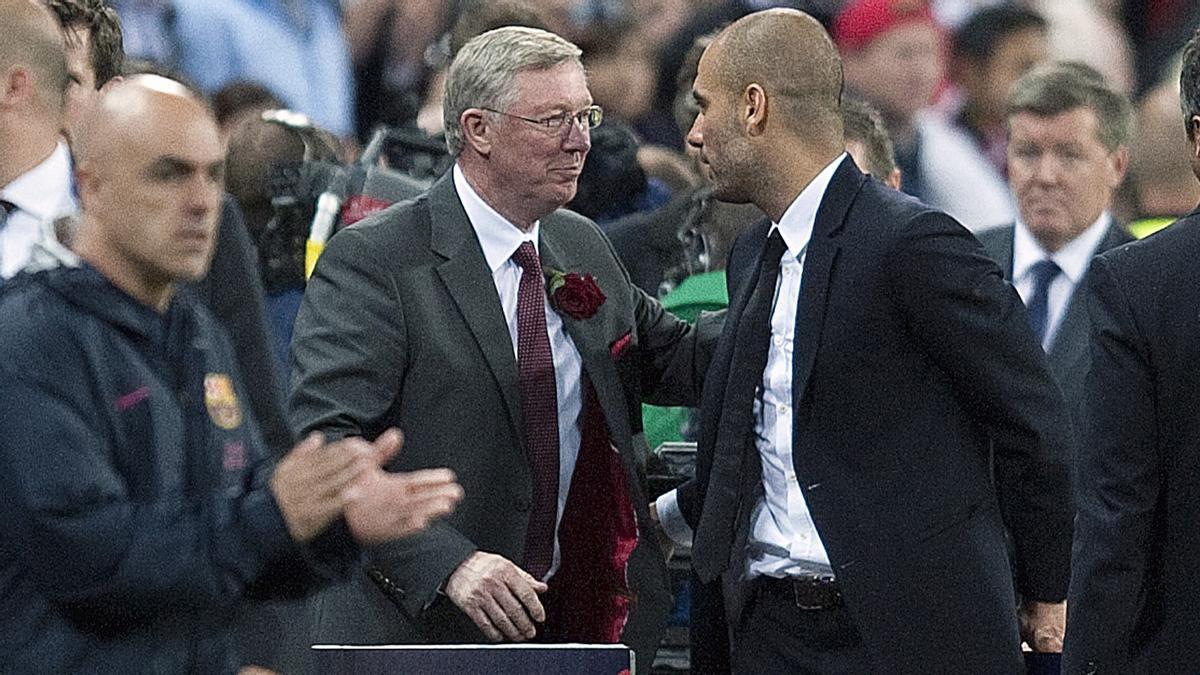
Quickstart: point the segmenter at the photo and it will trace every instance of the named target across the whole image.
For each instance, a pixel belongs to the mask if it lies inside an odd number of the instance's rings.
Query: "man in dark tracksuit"
[[[108,91],[78,151],[83,218],[74,245],[84,264],[17,276],[0,288],[0,516],[0,672],[223,673],[235,670],[231,622],[244,597],[298,595],[349,572],[358,559],[358,544],[375,544],[409,534],[450,510],[462,493],[446,470],[387,475],[378,467],[399,449],[399,434],[388,431],[372,444],[358,438],[329,444],[312,435],[272,466],[262,461],[267,453],[249,409],[228,339],[190,294],[175,294],[176,282],[198,278],[207,269],[216,233],[223,159],[215,123],[205,107],[176,82],[139,75]]]
[[[228,626],[244,593],[298,593],[348,572],[358,553],[344,526],[334,526],[305,547],[291,539],[280,509],[265,486],[271,469],[259,461],[266,454],[236,374],[231,349],[210,315],[181,294],[162,315],[126,294],[89,265],[16,277],[0,290],[0,359],[0,513],[7,530],[0,542],[0,653],[17,672],[93,672],[107,670],[162,672],[219,672],[232,669]]]

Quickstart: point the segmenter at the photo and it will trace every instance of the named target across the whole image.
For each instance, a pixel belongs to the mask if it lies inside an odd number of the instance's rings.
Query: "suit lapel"
[[[621,383],[616,369],[613,364],[604,323],[599,313],[591,318],[578,320],[560,312],[565,331],[571,338],[580,354],[585,372],[592,383],[614,440],[628,438],[631,434],[626,417],[627,413],[620,399],[615,394],[622,391]],[[580,247],[569,246],[567,234],[561,229],[572,225],[559,222],[553,213],[542,220],[539,236],[539,255],[544,271],[554,270],[584,274],[589,272],[592,267]],[[605,295],[616,293],[617,289],[603,286],[606,280],[596,279]]]
[[[1075,366],[1082,352],[1088,348],[1087,336],[1090,329],[1087,318],[1086,299],[1088,280],[1091,270],[1090,263],[1083,276],[1072,292],[1059,328],[1056,333],[1048,354],[1048,359],[1055,376],[1065,377],[1067,370]],[[1133,239],[1121,225],[1113,222],[1093,254],[1093,257]]]
[[[501,392],[509,421],[515,433],[521,433],[517,366],[511,339],[492,275],[469,220],[456,193],[450,171],[429,190],[429,204],[431,219],[431,249],[447,259],[437,267],[437,271],[473,336]]]
[[[803,265],[799,303],[794,340],[793,387],[793,405],[802,400],[815,360],[824,321],[830,275],[840,250],[840,244],[837,238],[853,200],[867,178],[848,157],[837,168],[818,209],[812,234]]]
[[[1015,224],[1004,228],[1002,234],[998,235],[1000,244],[999,246],[988,252],[995,254],[994,260],[1001,269],[1005,277],[1010,283],[1013,281],[1014,273],[1013,267],[1014,263]]]

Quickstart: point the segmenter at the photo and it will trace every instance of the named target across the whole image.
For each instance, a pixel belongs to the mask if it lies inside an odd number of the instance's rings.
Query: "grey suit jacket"
[[[1090,265],[1088,271],[1076,286],[1047,355],[1051,371],[1063,391],[1074,422],[1079,428],[1085,377],[1090,363],[1088,346],[1091,326],[1086,305],[1086,291],[1091,272]],[[1003,270],[1006,280],[1012,282],[1013,270],[1014,224],[985,231],[977,235],[987,252]],[[1094,253],[1099,254],[1134,239],[1124,226],[1113,221]]]
[[[446,466],[454,470],[467,495],[455,513],[423,533],[379,548],[368,561],[392,586],[386,595],[365,574],[317,599],[317,641],[351,643],[484,641],[469,619],[438,594],[439,585],[476,549],[521,560],[532,487],[530,470],[522,450],[517,363],[490,269],[448,174],[423,195],[391,207],[335,235],[317,265],[297,318],[292,354],[291,424],[298,435],[317,429],[334,436],[361,434],[371,439],[389,426],[400,426],[407,438],[391,469],[402,470]],[[649,523],[640,477],[645,445],[640,436],[640,404],[643,400],[672,405],[694,405],[719,327],[716,317],[693,327],[674,318],[633,284],[595,223],[564,210],[541,219],[539,245],[543,267],[592,274],[607,297],[596,315],[580,321],[563,315],[564,327],[580,351],[585,373],[595,387],[612,443],[622,456],[639,523]],[[622,640],[639,651],[639,660],[651,658],[663,628],[670,599],[664,563],[653,537],[642,537],[630,560],[629,583],[635,602]]]

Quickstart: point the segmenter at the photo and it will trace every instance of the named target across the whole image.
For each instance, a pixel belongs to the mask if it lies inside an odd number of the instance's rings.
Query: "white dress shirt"
[[[478,239],[490,269],[507,323],[515,358],[518,346],[518,292],[523,269],[512,258],[518,247],[529,240],[540,253],[538,238],[539,224],[535,223],[529,232],[522,231],[487,204],[469,184],[457,163],[453,168],[453,178],[458,195]],[[544,301],[546,321],[555,369],[558,415],[560,475],[559,480],[557,524],[561,521],[581,443],[582,378],[582,359],[570,336],[565,331],[561,317],[551,308],[547,297]],[[552,564],[546,578],[553,576],[560,564],[561,554],[556,533]]]
[[[835,171],[845,157],[844,152],[820,172],[802,191],[772,228],[779,231],[786,245],[772,308],[770,342],[767,361],[753,407],[755,440],[762,467],[763,493],[753,509],[747,546],[745,574],[747,578],[763,575],[780,577],[811,573],[832,574],[832,569],[798,482],[793,457],[793,346],[798,310],[805,253],[814,228],[817,211]],[[682,544],[690,543],[691,533],[679,510],[676,493],[672,491],[660,497],[656,504],[660,521],[674,540]]]
[[[1018,219],[1014,228],[1013,267],[1013,284],[1023,301],[1027,304],[1034,293],[1034,279],[1030,269],[1040,260],[1049,259],[1056,263],[1062,271],[1050,284],[1048,295],[1046,330],[1042,345],[1044,350],[1049,351],[1076,288],[1084,276],[1111,222],[1111,216],[1105,211],[1098,219],[1078,236],[1053,254],[1047,253],[1029,230],[1025,224]]]
[[[69,151],[64,143],[60,142],[48,157],[32,169],[19,176],[0,190],[0,198],[13,203],[16,208],[10,213],[4,226],[0,231],[0,278],[8,279],[25,267],[38,243],[54,239],[53,222],[59,217],[76,213],[78,209],[73,190],[72,169]]]

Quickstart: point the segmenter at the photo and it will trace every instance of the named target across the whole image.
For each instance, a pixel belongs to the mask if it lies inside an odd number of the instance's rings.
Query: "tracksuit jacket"
[[[219,673],[236,671],[232,637],[233,620],[247,597],[297,596],[327,581],[347,576],[360,557],[342,521],[305,546],[294,543],[267,484],[272,468],[238,379],[232,349],[213,318],[187,294],[178,294],[163,314],[133,299],[86,265],[21,275],[0,285],[0,566],[0,673],[50,672],[75,673]]]

